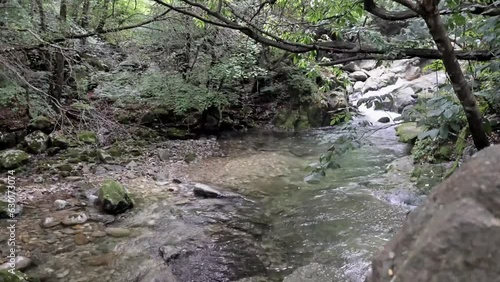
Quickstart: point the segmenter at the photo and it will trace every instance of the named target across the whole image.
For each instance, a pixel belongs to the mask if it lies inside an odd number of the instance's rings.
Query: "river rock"
[[[56,201],[55,199],[53,206],[54,206],[56,210],[61,210],[67,207],[68,205],[69,207],[69,203],[67,201],[58,199]]]
[[[44,133],[41,131],[36,131],[26,136],[24,140],[26,144],[26,146],[31,153],[39,154],[46,151],[48,148],[49,136]]]
[[[394,95],[394,101],[393,110],[399,113],[401,113],[406,106],[411,105],[416,103],[416,99],[412,97],[415,95],[415,91],[410,87],[407,87],[403,88],[397,89]]]
[[[104,230],[106,234],[112,237],[118,237],[116,238],[124,237],[128,237],[131,233],[132,232],[128,229],[124,228],[115,228],[109,227],[111,228],[107,228]]]
[[[356,81],[356,83],[354,83],[353,90],[354,93],[361,92],[362,89],[364,85],[364,82],[360,81]]]
[[[358,66],[363,70],[369,71],[375,69],[377,65],[377,61],[375,60],[363,60],[358,62]]]
[[[378,122],[383,123],[388,123],[390,122],[390,118],[388,117],[380,117],[382,118],[378,119]]]
[[[500,246],[500,175],[498,171],[500,164],[500,146],[496,145],[482,150],[477,155],[441,184],[435,187],[422,205],[409,214],[408,218],[402,228],[376,257],[372,265],[372,275],[365,281],[372,282],[393,281],[391,282],[426,282],[430,281],[481,282],[497,281],[500,276],[500,269],[498,265],[500,258],[500,249],[495,246]]]
[[[7,150],[0,153],[0,167],[6,169],[14,169],[19,167],[29,161],[30,157],[27,153],[21,150],[13,149],[9,150]]]
[[[177,247],[169,245],[165,245],[160,247],[159,250],[162,257],[165,262],[168,263],[173,260],[179,258],[183,250],[182,248]]]
[[[417,126],[416,122],[406,122],[408,123],[403,123],[397,127],[396,128],[396,133],[399,137],[399,140],[404,143],[411,143],[415,141],[417,139],[418,135],[424,131],[421,127],[417,127]]]
[[[18,256],[15,259],[15,261],[14,265],[10,262],[7,262],[0,265],[0,270],[3,270],[10,269],[14,266],[16,270],[22,270],[27,268],[31,265],[32,261],[31,259],[23,256]],[[2,281],[1,278],[0,281]],[[8,281],[10,280],[5,280]]]
[[[97,155],[100,161],[104,163],[112,163],[113,161],[113,157],[105,151],[101,149],[99,150],[97,150]]]
[[[368,78],[368,74],[362,71],[356,71],[350,74],[349,73],[349,78],[357,82],[357,81],[361,81],[363,82],[367,80]]]
[[[51,120],[44,116],[37,116],[31,120],[28,126],[31,130],[38,130],[49,133],[53,130],[54,126],[54,124]]]
[[[49,136],[50,143],[52,147],[56,147],[61,149],[65,149],[69,147],[70,146],[70,142],[63,134],[58,132],[53,132],[55,133],[51,133]]]
[[[50,228],[60,224],[61,222],[62,221],[54,217],[46,217],[42,222],[42,227],[46,228]]]
[[[117,214],[122,213],[131,208],[135,205],[133,201],[126,190],[121,184],[113,180],[109,180],[105,181],[99,190],[98,197],[98,202],[102,209],[106,212],[110,214]]]
[[[193,191],[195,196],[207,198],[218,198],[223,196],[222,193],[215,189],[207,185],[199,183],[196,183],[194,186]]]
[[[62,223],[64,225],[76,225],[85,223],[88,219],[88,216],[83,212],[79,212],[77,213],[73,213],[68,215],[63,218]]]
[[[81,233],[79,233],[75,235],[74,240],[76,245],[84,245],[88,243],[89,241],[90,240],[86,237],[87,236]]]

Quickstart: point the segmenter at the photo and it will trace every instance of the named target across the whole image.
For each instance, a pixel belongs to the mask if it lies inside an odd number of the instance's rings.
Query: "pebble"
[[[167,190],[171,192],[177,192],[179,190],[178,186],[174,185],[171,185],[167,187]]]
[[[98,255],[85,258],[84,260],[88,265],[93,266],[102,266],[110,264],[110,263],[113,259],[113,258],[112,254],[101,254],[103,255]]]
[[[59,220],[53,217],[48,217],[44,219],[42,223],[42,227],[46,228],[50,228],[60,224],[61,222],[61,220]]]
[[[70,181],[79,181],[84,179],[83,177],[79,176],[69,176],[65,177],[65,180]]]
[[[69,269],[65,269],[63,270],[62,270],[56,274],[56,277],[60,279],[64,278],[69,275],[70,271]]]
[[[89,240],[84,234],[80,233],[76,235],[75,234],[74,240],[76,245],[84,245],[88,243],[89,241]]]
[[[88,219],[88,217],[85,213],[81,212],[77,213],[74,213],[67,216],[62,220],[62,223],[65,225],[74,225],[81,224],[85,223]]]
[[[105,229],[106,234],[107,234],[112,237],[118,237],[116,238],[124,237],[128,237],[131,233],[132,232],[128,229],[124,228],[111,228],[111,227]]]
[[[55,200],[53,205],[56,209],[57,210],[61,210],[67,207],[68,205],[69,207],[69,203],[67,201],[59,199]]]
[[[77,230],[69,229],[70,228],[66,228],[59,231],[63,233],[63,234],[72,235],[77,233],[81,233]]]
[[[99,230],[92,232],[91,235],[93,237],[99,238],[101,237],[105,237],[107,235],[106,232],[100,231]]]
[[[41,176],[37,177],[32,181],[35,183],[42,183],[44,182],[44,178]]]

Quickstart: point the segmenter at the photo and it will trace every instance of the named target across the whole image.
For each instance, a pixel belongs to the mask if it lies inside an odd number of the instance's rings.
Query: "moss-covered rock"
[[[106,180],[99,189],[98,202],[103,210],[108,213],[113,214],[117,214],[122,213],[134,206],[134,202],[126,190],[119,182],[111,180]]]
[[[59,164],[55,166],[56,169],[61,172],[71,172],[73,169],[72,165],[71,165],[67,163],[61,163],[63,164]]]
[[[5,169],[14,169],[19,167],[29,161],[30,156],[25,152],[21,150],[18,150],[14,149],[12,150],[7,150],[0,153],[0,167],[4,168]]]
[[[0,150],[7,149],[12,147],[16,145],[18,142],[16,133],[12,132],[0,132]]]
[[[41,131],[36,131],[26,136],[24,140],[29,151],[36,154],[42,153],[46,151],[48,149],[49,139],[48,135],[47,135]]]
[[[44,132],[50,133],[53,129],[54,127],[54,123],[48,118],[44,116],[37,116],[30,121],[29,126],[31,129],[40,130]]]
[[[97,137],[96,133],[95,133],[91,131],[82,131],[76,136],[78,136],[78,140],[87,144],[96,144],[98,140]]]
[[[108,154],[115,158],[121,157],[122,156],[124,152],[124,148],[120,147],[122,146],[115,145],[108,149],[107,152]]]
[[[452,157],[454,153],[455,148],[454,147],[452,144],[443,144],[445,145],[441,145],[435,154],[435,159],[441,161],[448,161],[452,160]]]
[[[416,185],[418,190],[420,194],[424,194],[425,195],[429,193],[431,189],[442,181],[444,177],[446,172],[446,168],[444,164],[431,164],[425,163],[420,165],[416,165],[412,173],[412,178],[416,179]]]
[[[401,142],[408,143],[412,143],[417,139],[418,135],[424,131],[425,130],[421,127],[417,127],[417,126],[416,122],[407,122],[409,123],[404,123],[396,127],[396,135],[399,136],[399,141]]]
[[[189,131],[188,130],[184,130],[177,128],[173,127],[170,127],[166,129],[166,134],[169,139],[188,139],[191,135]]]
[[[104,163],[109,163],[113,162],[113,157],[105,151],[101,149],[99,150],[97,150],[97,155],[100,161]]]
[[[0,270],[0,281],[3,282],[38,282],[41,280],[33,278],[32,278],[25,274],[19,271],[15,270],[16,271],[10,271],[5,269],[1,269],[3,270]]]
[[[69,147],[71,142],[70,141],[69,139],[62,134],[58,132],[54,132],[49,135],[50,143],[52,147],[57,147],[63,149],[65,149]]]

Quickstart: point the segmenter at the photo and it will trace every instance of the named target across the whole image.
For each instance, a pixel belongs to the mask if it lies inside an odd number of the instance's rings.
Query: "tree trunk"
[[[81,21],[80,26],[84,29],[85,31],[89,24],[89,18],[90,4],[90,0],[84,0],[83,5]],[[82,38],[81,40],[81,44],[84,45],[86,44],[86,38]]]
[[[111,0],[103,0],[103,2],[101,10],[101,14],[99,19],[98,24],[95,31],[99,33],[103,31],[108,16],[108,12],[110,1]]]
[[[80,11],[81,4],[81,1],[77,0],[73,0],[71,3],[71,19],[75,22],[79,21],[78,20],[78,16]]]
[[[55,61],[55,67],[53,71],[53,75],[52,82],[53,85],[51,95],[58,103],[62,96],[64,85],[64,69],[65,59],[62,50],[57,50]],[[66,0],[61,0],[60,6],[59,17],[59,21],[61,32],[64,32],[66,20],[67,20],[67,7]]]
[[[470,130],[475,146],[479,150],[489,146],[489,142],[486,133],[483,128],[482,123],[482,117],[474,95],[473,95],[471,87],[466,80],[456,56],[450,40],[437,8],[432,0],[425,0],[422,5],[423,11],[422,15],[436,44],[438,49],[442,54],[442,60],[453,87],[455,93],[459,99],[466,115]]]
[[[42,0],[35,0],[35,2],[37,6],[38,11],[40,20],[40,27],[43,32],[47,31],[46,30],[45,18],[45,14],[44,12]]]
[[[66,24],[67,14],[67,5],[66,0],[61,0],[60,6],[60,10],[59,14],[60,22],[64,24],[65,22]]]

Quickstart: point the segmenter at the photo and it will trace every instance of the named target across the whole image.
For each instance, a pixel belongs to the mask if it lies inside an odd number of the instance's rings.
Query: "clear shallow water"
[[[374,187],[367,188],[367,183],[384,183],[382,188],[377,186],[374,190],[385,190],[397,188],[384,179],[386,166],[396,158],[404,156],[407,152],[407,146],[397,142],[393,127],[374,131],[372,126],[364,139],[368,145],[347,154],[339,161],[341,168],[329,172],[326,178],[319,184],[311,185],[303,182],[303,178],[307,173],[304,169],[308,163],[315,162],[320,154],[325,151],[340,134],[330,130],[318,130],[305,135],[284,137],[262,134],[258,135],[250,134],[239,139],[232,137],[226,144],[230,151],[230,156],[237,156],[241,160],[253,157],[252,166],[242,161],[240,166],[233,162],[235,178],[241,181],[225,183],[222,177],[216,182],[252,198],[258,208],[245,210],[245,213],[257,213],[264,214],[270,225],[259,239],[260,244],[272,250],[266,272],[246,281],[362,281],[368,268],[371,257],[377,249],[383,246],[401,224],[405,213],[405,208],[392,205],[373,196]],[[237,174],[243,166],[246,173],[239,178]],[[255,154],[262,156],[262,164],[255,160]],[[231,169],[225,171],[231,176]],[[269,171],[268,175],[259,170]]]

